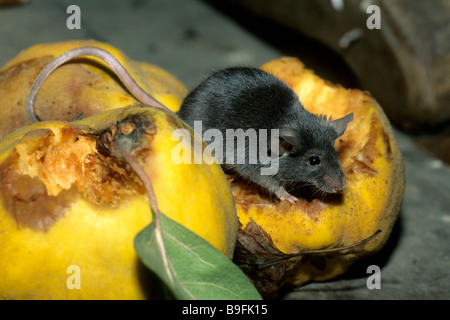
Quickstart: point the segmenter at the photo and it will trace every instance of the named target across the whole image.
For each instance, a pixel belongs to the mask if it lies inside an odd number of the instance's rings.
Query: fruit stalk
[[[120,143],[121,139],[119,137],[118,145],[119,143],[119,149],[123,155],[123,156],[126,161],[141,180],[146,190],[150,204],[151,210],[153,214],[153,218],[156,226],[156,237],[160,251],[163,258],[163,262],[168,275],[169,279],[173,284],[174,281],[172,272],[167,254],[164,243],[163,236],[163,231],[161,225],[159,211],[157,204],[157,200],[150,179],[126,145],[127,144]]]

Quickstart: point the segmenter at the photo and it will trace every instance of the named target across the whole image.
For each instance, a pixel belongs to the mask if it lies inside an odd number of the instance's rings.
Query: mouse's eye
[[[320,162],[321,162],[319,157],[315,156],[311,156],[308,161],[309,161],[309,164],[313,166],[316,166],[320,164]]]

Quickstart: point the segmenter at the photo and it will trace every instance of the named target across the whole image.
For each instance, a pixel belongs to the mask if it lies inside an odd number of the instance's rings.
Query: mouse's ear
[[[288,129],[282,129],[280,130],[279,143],[279,154],[280,156],[286,154],[294,154],[298,152],[299,151],[298,142],[294,133],[294,132]]]
[[[343,135],[347,128],[348,123],[352,121],[353,119],[353,113],[351,113],[339,119],[337,119],[333,121],[328,122],[329,126],[333,128],[337,135],[337,137],[341,137],[339,136]]]

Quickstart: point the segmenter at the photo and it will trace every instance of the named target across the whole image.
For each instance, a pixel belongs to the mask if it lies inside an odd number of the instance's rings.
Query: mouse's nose
[[[325,175],[323,178],[324,183],[327,189],[332,193],[338,192],[344,188],[344,182],[337,178],[329,175]]]

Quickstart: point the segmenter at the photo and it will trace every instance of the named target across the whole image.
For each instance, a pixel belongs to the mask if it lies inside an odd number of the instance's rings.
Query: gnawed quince
[[[168,216],[204,238],[227,256],[231,257],[236,239],[237,221],[233,198],[222,170],[215,164],[174,164],[171,158],[172,148],[181,142],[171,140],[172,131],[179,128],[194,132],[171,113],[150,107],[135,106],[110,110],[76,122],[41,122],[16,130],[0,142],[0,244],[0,269],[2,273],[0,280],[0,297],[10,299],[134,299],[149,298],[146,281],[142,277],[142,269],[133,246],[135,235],[151,222],[149,203],[141,181],[119,155],[115,148],[114,133],[120,125],[123,130],[135,130],[140,134],[133,138],[138,146],[133,153],[149,177],[155,191],[160,210]],[[79,267],[81,290],[69,288],[68,281],[71,275],[67,273],[71,266]]]
[[[341,193],[324,196],[307,188],[290,191],[300,199],[293,205],[285,201],[278,201],[263,194],[258,189],[234,179],[231,183],[237,207],[238,216],[242,227],[240,231],[234,260],[250,275],[262,294],[272,298],[283,285],[299,285],[312,280],[327,280],[344,273],[353,262],[360,257],[377,252],[387,240],[397,217],[403,197],[404,185],[404,169],[401,155],[388,120],[381,108],[370,94],[357,90],[346,89],[338,85],[332,85],[305,68],[301,62],[293,58],[283,58],[266,63],[262,69],[275,75],[291,86],[306,109],[311,112],[336,119],[353,112],[354,118],[343,135],[335,143],[345,175],[345,188]],[[297,255],[289,258],[289,254],[305,252],[305,256]],[[331,253],[329,249],[352,248]],[[317,252],[324,248],[323,253]]]

